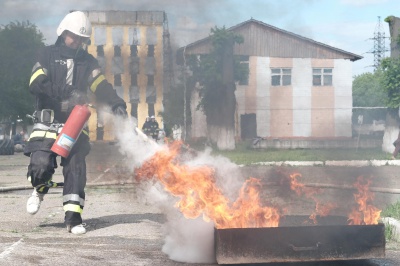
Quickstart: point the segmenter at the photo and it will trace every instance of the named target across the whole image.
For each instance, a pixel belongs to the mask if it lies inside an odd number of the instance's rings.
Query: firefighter
[[[86,51],[92,29],[90,21],[84,13],[76,10],[66,15],[59,25],[56,31],[58,37],[54,45],[46,46],[40,51],[37,61],[33,68],[29,84],[29,91],[36,97],[33,130],[24,151],[25,156],[30,156],[27,177],[33,187],[33,192],[27,203],[27,212],[32,215],[37,213],[45,195],[50,187],[54,187],[56,183],[52,182],[52,177],[57,167],[57,154],[50,150],[62,126],[66,121],[75,105],[88,103],[89,94],[94,95],[97,101],[110,106],[114,114],[121,117],[127,117],[126,104],[116,93],[112,86],[105,78],[96,59]],[[63,168],[64,183],[63,192],[63,207],[65,214],[65,222],[68,232],[79,235],[87,232],[81,216],[85,203],[86,167],[85,158],[90,150],[88,131],[85,127],[66,159],[62,156],[60,164]]]
[[[150,136],[151,130],[150,125],[151,125],[150,121],[150,117],[148,116],[147,115],[146,120],[142,127],[142,131],[148,136]]]
[[[158,138],[159,125],[155,118],[154,114],[152,117],[151,115],[150,122],[150,135],[153,139],[157,140]]]

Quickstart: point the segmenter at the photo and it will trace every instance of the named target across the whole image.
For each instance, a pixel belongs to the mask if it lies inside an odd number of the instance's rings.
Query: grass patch
[[[389,205],[386,209],[381,212],[381,217],[389,217],[394,218],[400,220],[400,202],[396,202],[396,203]]]
[[[390,159],[391,155],[381,150],[381,148],[355,149],[278,149],[269,148],[267,149],[253,149],[250,142],[241,142],[236,145],[236,149],[232,151],[221,151],[214,147],[213,148],[212,155],[221,155],[228,158],[233,162],[240,165],[249,165],[253,163],[263,162],[286,161],[316,161],[339,160],[386,160]],[[201,143],[197,142],[188,145],[192,148],[199,151],[204,150],[205,145]]]
[[[397,220],[400,220],[400,202],[396,202],[396,203],[389,205],[386,209],[381,212],[381,217],[389,217],[393,218]],[[385,227],[385,236],[387,240],[393,240],[394,238],[394,230],[395,230],[394,226],[390,225],[391,224],[386,224]]]
[[[394,226],[390,225],[391,224],[386,224],[385,227],[385,237],[387,241],[395,240],[394,239],[394,228],[395,230]]]

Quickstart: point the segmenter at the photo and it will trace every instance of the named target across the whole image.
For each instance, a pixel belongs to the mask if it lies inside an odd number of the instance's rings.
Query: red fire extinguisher
[[[65,158],[67,158],[72,148],[76,142],[91,114],[91,113],[87,105],[76,105],[73,109],[64,126],[58,136],[56,140],[51,149],[52,151]]]

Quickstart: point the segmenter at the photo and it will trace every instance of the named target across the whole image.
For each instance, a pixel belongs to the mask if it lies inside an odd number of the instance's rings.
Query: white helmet
[[[84,37],[90,37],[92,30],[91,24],[88,18],[83,12],[79,11],[75,11],[66,15],[62,21],[60,23],[57,29],[57,35],[60,36],[66,30],[67,30],[79,36]]]

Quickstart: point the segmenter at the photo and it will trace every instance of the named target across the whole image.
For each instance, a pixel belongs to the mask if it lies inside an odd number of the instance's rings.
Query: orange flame
[[[240,191],[239,197],[232,205],[217,186],[215,180],[215,173],[212,168],[205,166],[191,167],[179,164],[177,157],[182,142],[174,142],[167,148],[158,152],[135,171],[137,180],[151,179],[154,178],[163,184],[165,190],[180,199],[176,205],[186,218],[196,218],[202,214],[206,222],[210,220],[214,222],[216,228],[238,228],[261,227],[278,227],[281,213],[276,208],[268,207],[262,207],[260,202],[259,191],[261,184],[259,179],[251,178],[244,183]]]
[[[308,198],[312,199],[315,203],[315,210],[309,217],[309,219],[313,221],[314,224],[317,224],[317,216],[319,216],[323,217],[329,215],[329,214],[333,209],[337,208],[337,204],[333,203],[328,203],[324,204],[320,202],[316,196],[316,195],[320,193],[320,190],[315,188],[309,188],[305,187],[305,185],[299,182],[298,179],[302,175],[299,173],[293,173],[289,175],[290,181],[290,186],[291,190],[295,191],[297,195],[302,196],[300,195],[304,195]]]
[[[367,225],[378,224],[380,217],[381,210],[369,204],[374,198],[374,193],[368,190],[371,184],[371,180],[364,180],[364,176],[359,176],[354,186],[359,192],[354,194],[354,198],[357,204],[357,207],[354,207],[352,211],[348,216],[348,223],[351,225]]]
[[[263,206],[260,199],[261,180],[254,178],[250,178],[245,182],[240,190],[238,199],[232,203],[223,194],[216,184],[214,168],[206,166],[191,167],[179,163],[179,153],[182,143],[174,142],[164,149],[159,151],[135,171],[137,180],[156,180],[162,184],[165,190],[179,199],[175,205],[185,217],[194,219],[202,215],[204,220],[214,222],[215,227],[219,229],[230,228],[273,227],[278,227],[282,212],[278,208]],[[374,194],[369,191],[370,181],[364,181],[363,177],[359,177],[354,185],[359,192],[353,195],[358,206],[348,215],[348,223],[352,225],[369,224],[377,224],[380,217],[380,210],[368,203],[374,199]],[[315,211],[308,217],[317,225],[317,216],[326,216],[338,206],[333,203],[319,203],[317,196],[322,191],[319,189],[307,187],[298,180],[302,175],[298,173],[289,174],[290,184],[290,189],[300,196],[304,195],[315,202]]]

